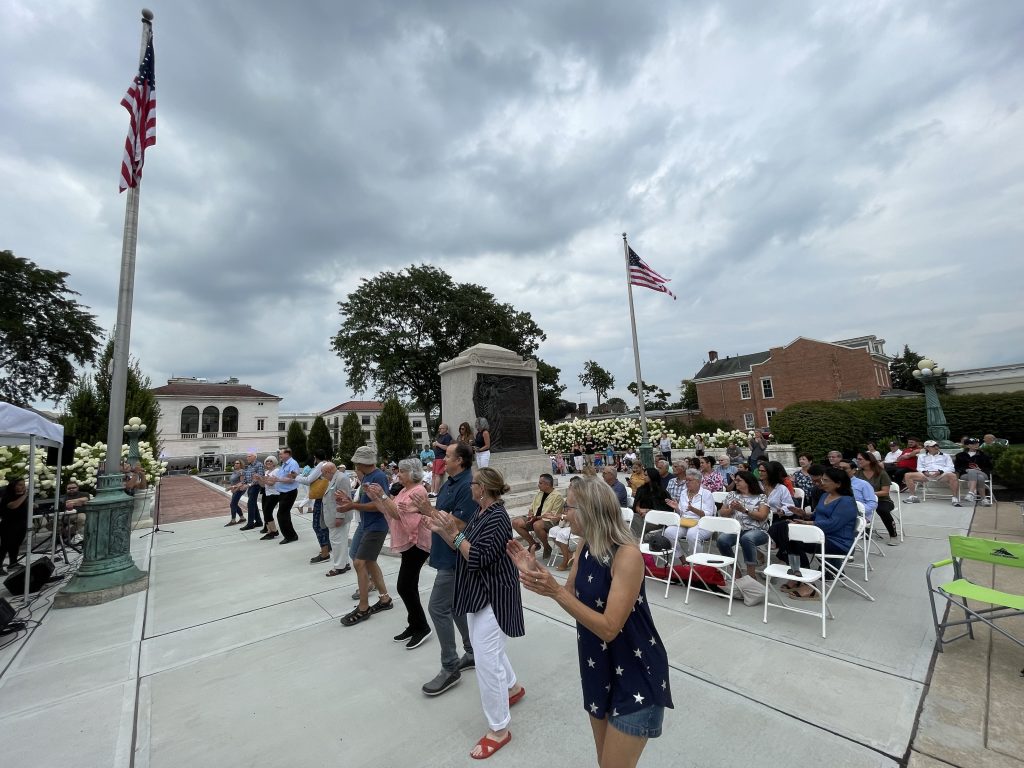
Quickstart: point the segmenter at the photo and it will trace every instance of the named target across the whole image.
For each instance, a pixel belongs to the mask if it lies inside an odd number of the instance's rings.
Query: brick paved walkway
[[[226,523],[230,518],[229,497],[222,493],[211,488],[194,477],[186,475],[172,475],[164,477],[161,481],[160,496],[160,523],[165,524],[182,521],[203,519],[223,516]]]

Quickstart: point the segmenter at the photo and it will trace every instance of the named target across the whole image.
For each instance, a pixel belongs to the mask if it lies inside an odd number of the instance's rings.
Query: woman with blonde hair
[[[273,455],[268,455],[264,460],[265,473],[254,477],[254,481],[263,487],[262,509],[264,522],[264,527],[261,532],[261,540],[272,540],[277,538],[279,534],[274,519],[274,511],[279,501],[280,493],[275,486],[275,481],[281,475],[277,460]]]
[[[515,566],[506,555],[506,546],[512,538],[513,529],[501,495],[510,491],[500,472],[486,466],[477,470],[469,486],[479,508],[460,533],[461,520],[447,512],[434,510],[428,525],[459,553],[456,565],[454,603],[454,614],[466,614],[475,661],[475,667],[482,707],[490,728],[470,753],[475,760],[487,758],[510,741],[510,707],[525,697],[525,689],[518,681],[505,650],[507,638],[524,636],[525,632],[522,598]]]
[[[584,539],[564,586],[538,564],[532,552],[511,540],[506,549],[520,571],[520,582],[531,592],[552,598],[577,621],[578,649],[584,707],[589,716],[600,766],[636,766],[648,739],[660,737],[665,707],[672,708],[667,653],[654,625],[644,587],[644,562],[635,538],[622,518],[618,502],[609,485],[595,478],[582,478],[570,486],[565,508],[573,530]]]

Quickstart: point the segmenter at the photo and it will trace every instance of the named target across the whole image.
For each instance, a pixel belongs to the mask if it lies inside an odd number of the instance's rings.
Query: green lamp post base
[[[639,458],[643,466],[647,468],[652,468],[655,466],[654,461],[653,445],[647,440],[643,440],[638,447]]]
[[[84,506],[86,521],[84,537],[84,558],[77,572],[55,597],[54,607],[70,607],[100,604],[148,588],[148,573],[139,569],[130,555],[130,531],[134,499],[123,492],[121,475],[103,475],[98,480],[98,495]]]

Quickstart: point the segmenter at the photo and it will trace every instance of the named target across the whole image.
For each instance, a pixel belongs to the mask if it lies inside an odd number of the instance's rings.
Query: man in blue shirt
[[[389,530],[387,521],[366,492],[368,485],[378,485],[386,496],[390,480],[376,465],[376,452],[368,446],[361,446],[354,453],[352,461],[360,481],[359,495],[355,501],[340,500],[336,508],[341,512],[360,511],[360,520],[353,541],[353,564],[356,570],[358,585],[358,603],[355,609],[341,619],[342,626],[352,626],[366,620],[373,614],[393,608],[393,601],[389,595],[377,559]],[[371,580],[379,595],[377,602],[371,606],[368,599]]]
[[[429,696],[439,695],[457,684],[461,678],[461,671],[475,667],[475,663],[465,614],[455,615],[453,611],[456,563],[459,556],[440,534],[433,533],[429,562],[437,571],[428,608],[441,649],[442,669],[435,678],[421,688]],[[440,490],[436,502],[436,509],[447,511],[459,519],[461,528],[479,508],[472,497],[471,487],[473,455],[468,446],[458,441],[447,445],[444,462],[448,478]],[[430,516],[435,512],[428,500],[420,499],[420,513]],[[455,635],[455,627],[459,628],[465,653],[460,660]]]
[[[248,530],[262,526],[263,524],[259,510],[258,503],[261,487],[254,478],[264,475],[265,468],[255,452],[249,452],[246,456],[246,464],[243,470],[243,481],[247,487],[247,523],[238,530]]]
[[[301,469],[293,457],[289,446],[279,450],[280,474],[273,486],[279,492],[278,501],[277,517],[278,527],[283,537],[280,544],[287,544],[299,540],[291,520],[291,509],[296,499],[298,490],[297,476],[301,473]]]
[[[621,508],[627,508],[627,494],[625,486],[618,480],[616,471],[613,466],[605,466],[602,470],[602,476],[605,482],[611,487],[617,498]]]

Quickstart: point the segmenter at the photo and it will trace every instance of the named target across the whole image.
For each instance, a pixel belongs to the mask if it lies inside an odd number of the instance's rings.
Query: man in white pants
[[[344,499],[351,500],[351,485],[346,473],[338,470],[337,466],[331,462],[326,462],[321,465],[321,474],[330,481],[323,498],[322,524],[328,531],[331,544],[331,568],[325,575],[329,577],[345,574],[351,568],[348,537],[351,520],[353,516],[353,512],[342,512],[337,509],[337,501]]]
[[[667,504],[681,515],[681,520],[690,520],[695,521],[688,527],[683,526],[684,534],[675,526],[668,526],[663,533],[671,541],[676,541],[676,563],[684,562],[685,556],[694,552],[698,542],[710,538],[712,532],[696,528],[696,521],[705,516],[714,516],[717,512],[712,493],[701,485],[702,476],[699,470],[691,468],[683,469],[685,463],[679,462],[675,467],[678,475],[670,481],[669,492],[672,498]],[[679,483],[680,476],[686,479]]]

